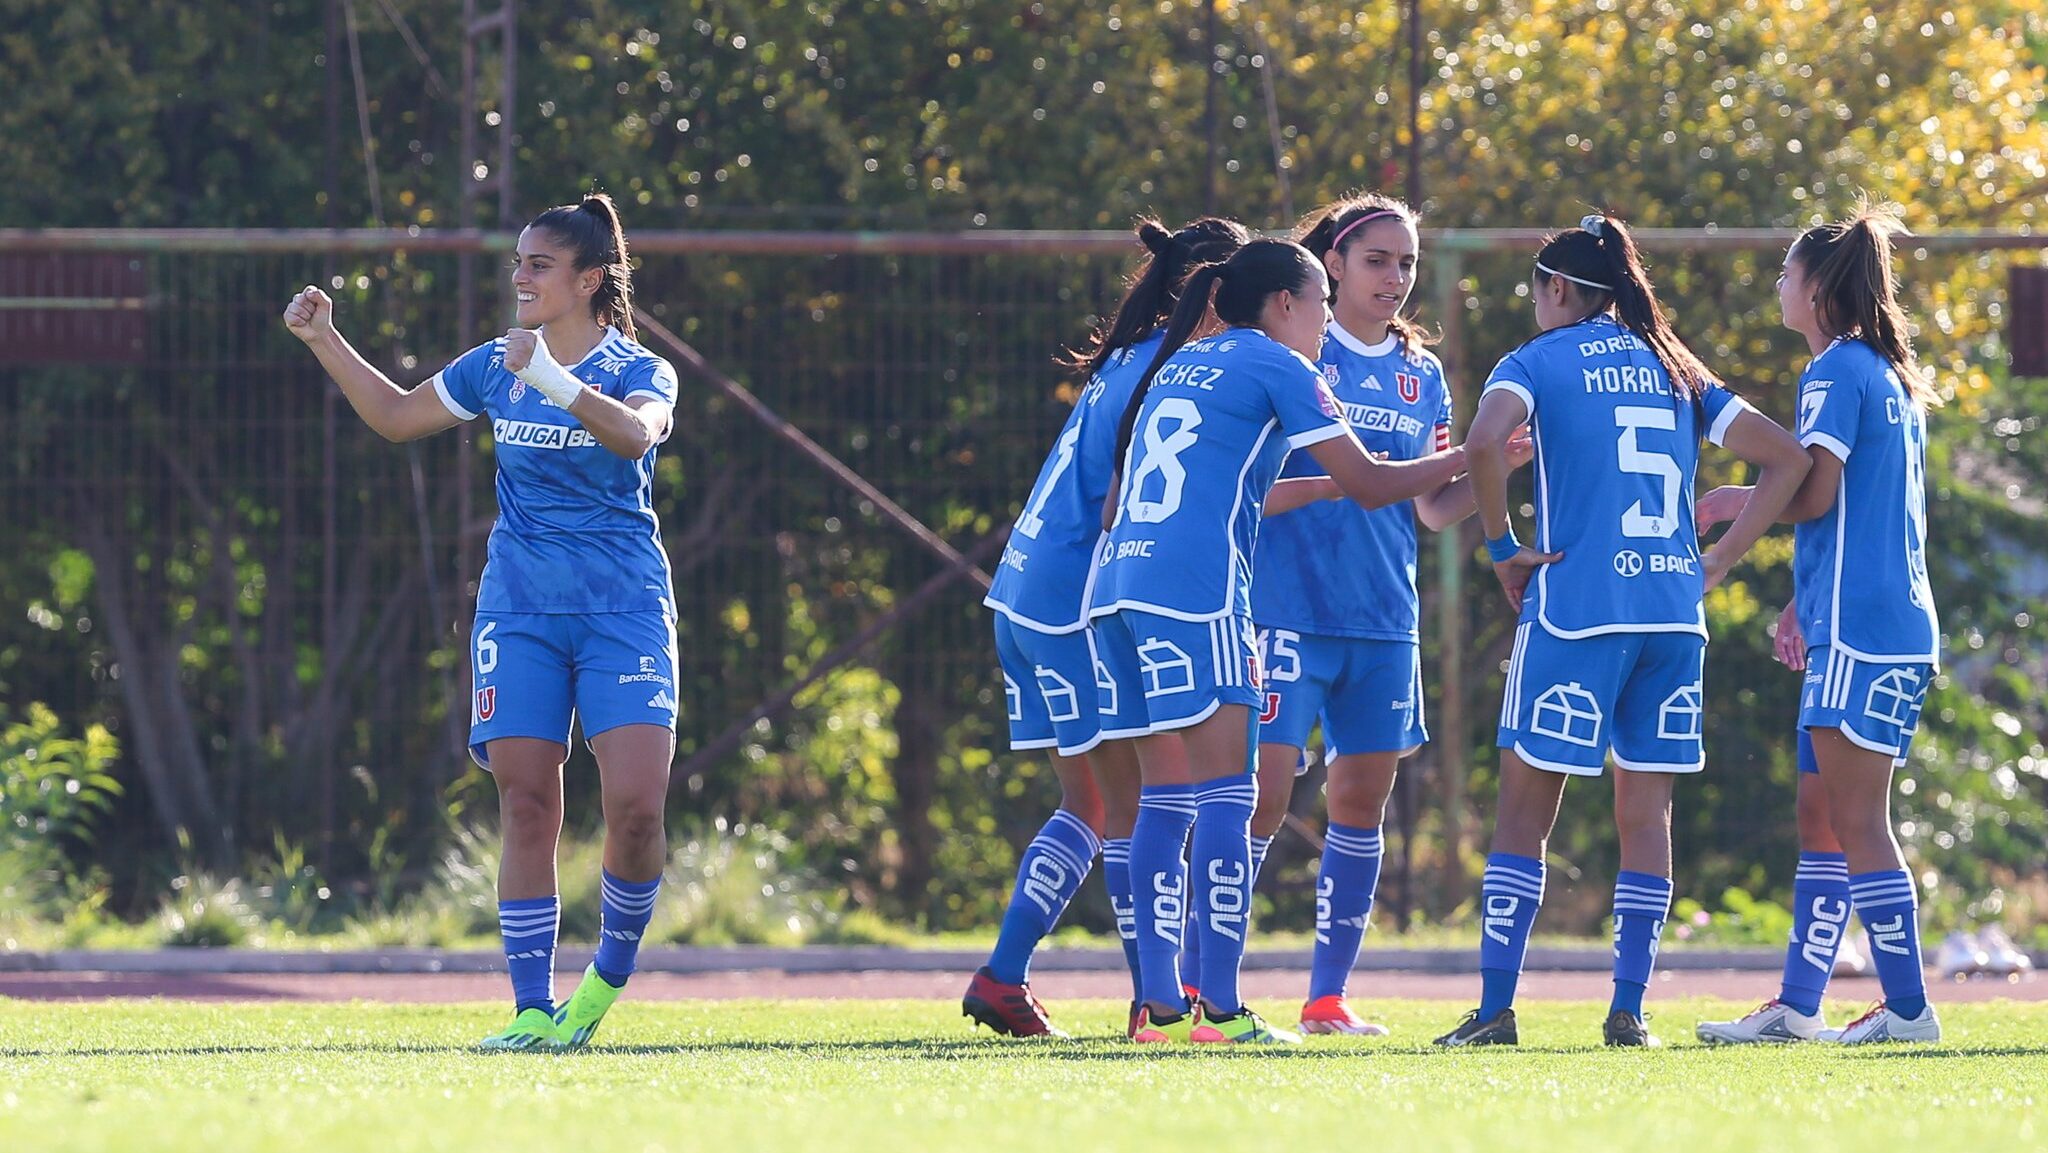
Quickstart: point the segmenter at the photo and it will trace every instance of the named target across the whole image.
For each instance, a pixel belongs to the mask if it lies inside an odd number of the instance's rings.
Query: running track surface
[[[170,974],[71,972],[0,973],[0,997],[74,1001],[124,997],[150,997],[213,1002],[258,1001],[363,1001],[410,1003],[498,1002],[506,998],[509,989],[502,974]],[[647,1000],[811,999],[955,999],[964,991],[968,974],[886,972],[800,973],[752,971],[703,974],[642,973],[632,982],[632,997]],[[1471,1001],[1479,990],[1477,974],[1405,972],[1357,973],[1350,984],[1352,997]],[[1658,997],[1707,996],[1759,1001],[1776,993],[1777,977],[1772,973],[1709,970],[1659,972],[1653,994]],[[1118,972],[1043,972],[1033,982],[1034,991],[1045,999],[1129,999],[1129,978]],[[1993,978],[1937,983],[1930,974],[1930,992],[1937,1001],[1978,1001],[2003,998],[2048,1002],[2048,978],[2037,974],[2019,983]],[[1595,1000],[1610,995],[1610,977],[1598,972],[1533,972],[1523,976],[1519,996],[1530,999]],[[1300,999],[1307,984],[1307,971],[1248,972],[1243,979],[1245,996],[1261,999]],[[1832,982],[1830,997],[1867,1002],[1881,997],[1875,978],[1844,978]],[[562,973],[557,981],[573,981],[575,973]]]

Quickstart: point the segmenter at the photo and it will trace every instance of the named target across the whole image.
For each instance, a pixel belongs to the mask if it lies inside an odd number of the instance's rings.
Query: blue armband
[[[1497,564],[1507,561],[1516,555],[1522,548],[1521,542],[1517,541],[1511,523],[1500,537],[1487,539],[1485,543],[1491,562]]]

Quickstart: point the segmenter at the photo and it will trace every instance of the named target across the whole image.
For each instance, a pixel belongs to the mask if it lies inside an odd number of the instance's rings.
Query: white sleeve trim
[[[1707,436],[1708,441],[1717,446],[1723,446],[1725,435],[1734,422],[1743,412],[1755,410],[1741,397],[1732,397],[1722,410],[1708,431]]]
[[[1340,420],[1329,425],[1290,436],[1288,440],[1290,448],[1303,448],[1349,434],[1350,426]]]
[[[1485,393],[1497,390],[1506,391],[1516,396],[1524,403],[1529,415],[1534,416],[1535,402],[1533,395],[1527,386],[1513,379],[1497,378],[1487,382],[1482,391],[1482,397]]]
[[[439,399],[450,412],[464,422],[475,420],[479,414],[466,409],[453,398],[446,384],[442,373],[437,373],[431,378],[430,383]]]
[[[1799,439],[1802,447],[1810,448],[1817,444],[1827,450],[1845,463],[1850,455],[1850,448],[1838,439],[1824,432],[1811,430]]]
[[[650,389],[637,389],[626,394],[623,400],[629,400],[643,396],[652,398],[663,403],[673,406],[674,402],[664,394]]]

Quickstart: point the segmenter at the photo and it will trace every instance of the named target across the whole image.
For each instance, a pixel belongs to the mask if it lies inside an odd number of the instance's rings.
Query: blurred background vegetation
[[[517,106],[485,112],[514,118],[522,217],[595,184],[620,198],[629,229],[1124,229],[1139,212],[1176,220],[1213,209],[1274,230],[1349,188],[1419,189],[1431,228],[1561,227],[1596,205],[1646,227],[1797,227],[1839,212],[1864,188],[1900,202],[1915,230],[2041,229],[2048,221],[2048,18],[2032,3],[1956,3],[1879,16],[1792,0],[1693,8],[1671,4],[1424,2],[1414,125],[1400,6],[1230,2],[1203,4],[993,0],[633,3],[521,4]],[[492,932],[492,790],[459,751],[465,581],[454,546],[488,526],[488,448],[391,450],[349,421],[273,317],[298,283],[333,283],[344,329],[398,378],[416,382],[497,326],[455,323],[450,263],[431,254],[148,256],[155,321],[143,365],[0,364],[0,411],[12,433],[0,470],[9,544],[0,567],[0,944],[460,943]],[[910,595],[935,564],[714,398],[687,395],[657,496],[677,564],[685,669],[673,880],[659,935],[690,941],[910,940],[993,925],[1021,849],[1055,797],[1046,764],[1005,750],[985,615],[964,583],[712,760],[688,759],[759,700]],[[290,3],[1,0],[0,228],[450,227],[466,172],[453,89],[460,6],[443,0]],[[962,549],[1009,523],[1072,394],[1051,363],[1115,299],[1122,258],[649,256],[640,269],[642,304]],[[1951,401],[1933,420],[1934,571],[1949,655],[1896,804],[1936,927],[2002,919],[2048,948],[2048,663],[2039,622],[2048,610],[2048,383],[2007,372],[2005,274],[2041,257],[1907,248],[1901,262],[1922,351]],[[1793,864],[1792,675],[1770,663],[1766,626],[1790,592],[1788,536],[1710,600],[1709,772],[1679,789],[1678,890],[1702,907],[1705,939],[1774,941]],[[1457,926],[1468,914],[1493,784],[1491,728],[1509,622],[1471,548],[1462,550],[1468,695],[1465,819],[1450,829],[1433,786],[1442,745],[1420,756],[1402,799],[1382,927]],[[1652,270],[1684,333],[1736,388],[1782,418],[1805,349],[1776,323],[1773,253],[1659,253]],[[1446,287],[1425,252],[1419,309],[1463,308],[1451,368],[1467,386],[1530,331],[1525,254],[1469,255]],[[1597,785],[1568,795],[1546,931],[1597,932],[1614,860],[1606,796]],[[1312,918],[1313,851],[1286,839],[1261,890],[1268,928],[1301,929]],[[594,884],[595,780],[580,749],[572,765],[564,885]],[[445,494],[460,469],[483,479],[468,522]],[[1103,930],[1108,910],[1092,887],[1069,923]],[[1710,454],[1703,484],[1730,476]]]

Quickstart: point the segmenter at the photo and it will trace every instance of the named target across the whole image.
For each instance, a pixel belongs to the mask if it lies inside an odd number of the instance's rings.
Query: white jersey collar
[[[1333,319],[1328,325],[1327,334],[1339,344],[1356,354],[1369,357],[1381,357],[1391,354],[1399,344],[1399,335],[1390,331],[1378,344],[1368,345],[1347,330],[1338,322]]]

